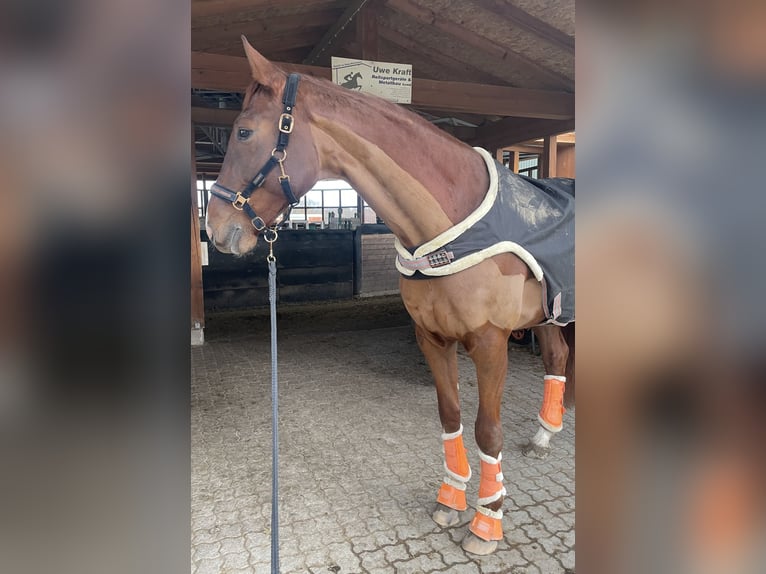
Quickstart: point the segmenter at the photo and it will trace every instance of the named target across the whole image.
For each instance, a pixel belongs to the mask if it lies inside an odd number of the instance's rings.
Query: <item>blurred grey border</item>
[[[0,572],[113,573],[126,572],[189,572],[189,342],[190,84],[190,5],[182,1],[13,0],[0,4],[0,172],[3,182],[0,215],[0,298],[3,310],[0,322]]]
[[[696,2],[577,2],[577,125],[578,225],[577,229],[578,347],[577,509],[578,571],[591,573],[648,572],[733,574],[763,572],[766,532],[766,459],[763,439],[765,310],[762,301],[766,286],[764,263],[766,196],[764,177],[766,110],[766,5],[762,2],[705,0]]]

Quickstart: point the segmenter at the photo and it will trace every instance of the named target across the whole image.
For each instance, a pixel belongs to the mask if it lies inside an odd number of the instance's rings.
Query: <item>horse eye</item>
[[[249,138],[252,134],[252,130],[243,128],[238,129],[238,139],[242,141],[243,141]]]

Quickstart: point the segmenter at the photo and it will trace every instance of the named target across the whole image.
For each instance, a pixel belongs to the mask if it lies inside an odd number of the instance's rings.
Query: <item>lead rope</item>
[[[278,472],[279,460],[278,437],[278,383],[277,360],[276,285],[276,258],[273,252],[273,245],[278,236],[276,228],[269,228],[264,234],[264,239],[269,243],[269,254],[267,258],[269,273],[269,292],[271,327],[271,362],[272,378],[271,383],[272,405],[272,496],[271,519],[271,574],[279,574],[279,523],[278,500]]]

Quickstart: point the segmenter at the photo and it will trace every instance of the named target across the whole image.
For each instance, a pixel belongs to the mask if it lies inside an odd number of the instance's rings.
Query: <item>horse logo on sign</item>
[[[362,86],[358,82],[359,79],[363,79],[363,76],[358,72],[354,73],[350,73],[344,76],[344,82],[340,85],[343,87],[349,89],[361,90]]]

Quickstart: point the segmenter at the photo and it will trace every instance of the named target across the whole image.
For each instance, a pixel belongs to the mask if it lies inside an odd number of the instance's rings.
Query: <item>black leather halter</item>
[[[263,185],[266,177],[275,166],[279,165],[280,171],[279,181],[284,194],[289,204],[283,222],[287,219],[292,208],[299,203],[291,188],[289,176],[285,172],[283,163],[287,156],[286,150],[293,127],[294,119],[292,114],[295,104],[300,76],[294,73],[289,75],[286,84],[283,94],[283,111],[279,118],[278,123],[279,134],[276,146],[272,151],[270,157],[242,192],[236,192],[222,185],[216,181],[211,188],[211,194],[230,202],[236,210],[244,210],[256,231],[260,232],[267,228],[265,221],[257,215],[250,205],[248,199],[254,191]]]

